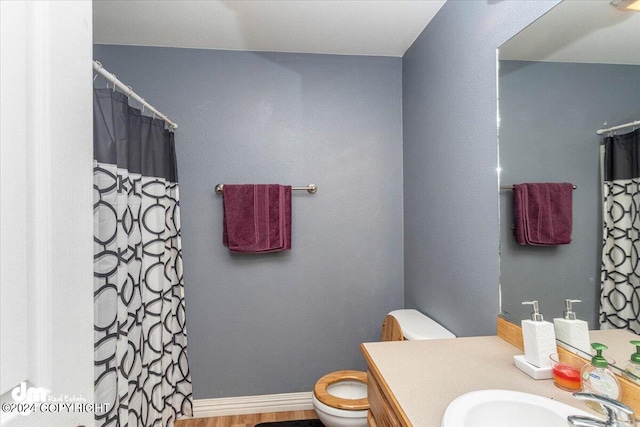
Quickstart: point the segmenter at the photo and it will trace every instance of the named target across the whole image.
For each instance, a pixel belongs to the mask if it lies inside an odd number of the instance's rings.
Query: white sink
[[[568,426],[567,417],[573,415],[593,416],[593,415],[563,403],[536,395],[520,392],[504,390],[482,390],[468,393],[460,396],[451,402],[445,412],[441,425],[443,427],[564,427]]]

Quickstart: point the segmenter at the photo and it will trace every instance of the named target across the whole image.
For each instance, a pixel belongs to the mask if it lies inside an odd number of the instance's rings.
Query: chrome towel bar
[[[514,187],[512,185],[510,186],[500,186],[500,189],[503,190],[513,190]],[[574,190],[577,189],[577,185],[573,184],[572,187]]]
[[[292,190],[306,190],[308,193],[313,194],[317,192],[317,185],[312,183],[307,186],[293,187],[292,185]],[[215,190],[216,194],[221,195],[223,194],[223,190],[224,184],[217,184],[215,188]]]

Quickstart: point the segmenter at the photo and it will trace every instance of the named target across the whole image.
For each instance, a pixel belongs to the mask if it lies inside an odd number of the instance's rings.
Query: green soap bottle
[[[629,342],[636,347],[636,352],[632,354],[628,363],[627,364],[623,373],[626,378],[640,385],[640,340],[633,340]]]
[[[586,392],[590,392],[618,400],[620,396],[620,387],[615,375],[608,367],[609,365],[608,361],[602,356],[602,352],[608,348],[606,345],[598,343],[592,343],[591,346],[596,351],[596,355],[592,357],[590,365],[586,365],[581,369],[582,387],[582,391]],[[592,409],[604,414],[604,410],[599,403],[591,402],[586,402]]]

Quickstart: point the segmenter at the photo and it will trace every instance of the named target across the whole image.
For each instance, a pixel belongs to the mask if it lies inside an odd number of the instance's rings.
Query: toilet
[[[312,399],[314,408],[321,422],[327,427],[366,427],[369,406],[367,398],[367,377],[366,372],[350,370],[344,370],[329,373],[318,380],[315,384]],[[390,312],[385,318],[382,327],[381,341],[393,341],[455,338],[455,335],[427,316],[414,309],[402,309]]]
[[[326,427],[367,427],[367,414],[369,407],[367,396],[367,379],[366,372],[349,370],[331,372],[319,379],[315,384],[312,399],[314,408],[319,418]]]

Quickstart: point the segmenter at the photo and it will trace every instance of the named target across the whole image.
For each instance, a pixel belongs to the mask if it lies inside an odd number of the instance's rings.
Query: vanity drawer
[[[369,405],[370,406],[369,413],[372,417],[368,416],[369,426],[372,427],[401,427],[402,425],[390,404],[384,394],[380,386],[371,371],[367,371],[367,389]],[[373,418],[373,423],[371,423],[371,418]]]

